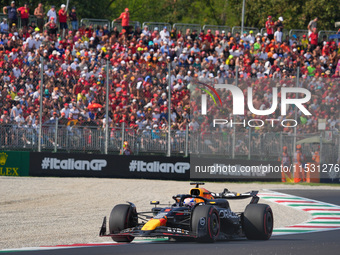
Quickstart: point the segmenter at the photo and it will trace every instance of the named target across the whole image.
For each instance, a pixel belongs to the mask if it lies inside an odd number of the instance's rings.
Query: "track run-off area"
[[[331,252],[328,254],[334,254],[333,252],[340,248],[340,245],[331,240],[336,236],[340,237],[340,190],[286,190],[263,190],[259,195],[262,203],[269,201],[276,204],[307,212],[309,216],[303,222],[274,229],[272,238],[268,241],[260,242],[244,240],[239,240],[223,242],[219,242],[212,244],[182,243],[169,242],[166,238],[148,239],[137,238],[130,244],[115,243],[110,240],[104,240],[100,243],[80,243],[76,244],[35,247],[27,247],[16,249],[5,249],[0,251],[2,253],[35,254],[125,254],[170,254],[176,252],[176,254],[184,254],[194,247],[196,254],[203,254],[206,248],[215,249],[217,255],[228,249],[235,250],[236,254],[260,254],[266,250],[271,254],[304,254],[308,251],[308,254],[318,254],[322,249]],[[280,246],[286,246],[290,252],[284,250],[280,253]],[[243,244],[246,247],[238,251],[238,246]],[[325,246],[329,242],[331,243]]]

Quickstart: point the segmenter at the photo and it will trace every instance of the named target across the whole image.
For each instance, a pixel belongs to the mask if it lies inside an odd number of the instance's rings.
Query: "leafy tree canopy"
[[[118,17],[127,6],[130,10],[131,20],[143,22],[147,21],[156,22],[183,23],[192,23],[216,25],[240,26],[241,22],[242,4],[242,0],[136,0],[70,0],[69,7],[76,6],[79,18],[107,19],[112,20]],[[333,22],[340,21],[340,6],[338,1],[332,0],[246,0],[245,26],[263,28],[266,21],[267,16],[271,15],[276,19],[281,16],[284,18],[285,29],[306,29],[310,20],[319,17],[318,28],[321,30],[335,30]],[[62,3],[66,4],[66,0],[48,0],[44,1],[38,0],[18,0],[15,5],[20,6],[27,2],[31,9],[31,14],[40,1],[43,3],[47,12],[51,5],[56,5],[58,11]],[[11,0],[0,0],[1,6],[5,6],[10,4]]]

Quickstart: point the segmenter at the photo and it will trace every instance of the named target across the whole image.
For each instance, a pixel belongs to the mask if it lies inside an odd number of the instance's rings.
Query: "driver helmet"
[[[196,203],[194,198],[185,198],[183,202],[184,206],[191,207],[193,207]]]

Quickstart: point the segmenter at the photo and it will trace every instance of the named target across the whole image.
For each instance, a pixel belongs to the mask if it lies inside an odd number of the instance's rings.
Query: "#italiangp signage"
[[[0,176],[29,176],[29,152],[24,152],[4,151],[0,151]]]

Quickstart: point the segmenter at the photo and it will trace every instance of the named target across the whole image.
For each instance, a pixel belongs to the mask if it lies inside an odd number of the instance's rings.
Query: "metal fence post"
[[[294,133],[293,148],[293,155],[295,155],[296,149],[296,143],[297,133],[297,129],[295,125],[294,129]],[[300,67],[297,67],[297,75],[296,86],[298,89],[299,85],[299,79],[300,71]],[[297,108],[295,105],[295,116],[294,118],[297,122]],[[298,97],[298,93],[296,93],[296,98]]]
[[[55,139],[54,144],[54,152],[57,152],[58,140],[57,142],[58,136],[58,118],[56,118],[55,127],[55,134],[54,141]]]
[[[137,140],[136,144],[136,148],[135,155],[139,155],[140,145],[140,144]]]
[[[105,135],[105,132],[103,135],[103,130],[101,127],[99,137],[100,137],[99,142],[100,153],[103,153],[103,139]]]
[[[242,7],[242,12],[241,27],[241,37],[243,35],[244,23],[245,9],[245,0],[243,0]]]
[[[119,154],[123,155],[124,148],[124,144],[125,130],[125,122],[122,122],[122,126],[121,139],[121,153]]]
[[[235,145],[236,133],[236,129],[234,124],[234,126],[232,136],[232,159],[236,158],[235,157]]]
[[[251,158],[251,128],[249,128],[248,133],[248,138],[249,136],[248,143],[248,160],[252,159]]]
[[[188,141],[189,143],[188,138],[189,133],[188,135],[189,132],[188,125],[186,126],[185,141],[185,157],[188,157]]]
[[[106,68],[107,69],[106,71],[107,75],[106,80],[106,99],[105,112],[106,116],[105,121],[105,154],[108,154],[108,150],[109,136],[109,118],[108,114],[109,100],[109,59],[107,59]]]
[[[232,159],[236,158],[235,157],[235,147],[236,131],[236,125],[233,126],[232,144]],[[239,67],[237,64],[236,69],[236,78],[235,76],[236,81],[235,86],[238,87],[238,80],[239,76],[238,71]],[[234,115],[233,116],[233,121],[234,123],[236,119]]]
[[[68,150],[70,143],[69,138],[70,140],[69,131],[66,126],[65,130],[66,138],[66,146],[67,152],[69,152],[69,148]]]
[[[42,130],[42,104],[43,86],[43,80],[44,64],[43,57],[40,57],[40,66],[41,64],[40,75],[41,76],[40,79],[41,79],[40,86],[40,101],[39,118],[39,123],[38,146],[38,152],[41,152],[41,148]]]
[[[67,14],[69,4],[69,0],[67,0],[66,7],[65,11],[66,11]],[[63,28],[63,33],[62,38],[65,38],[65,28]]]
[[[319,161],[320,164],[323,163],[322,160],[323,159],[322,156],[323,147],[323,143],[322,139],[323,139],[322,131],[320,131],[320,163]]]
[[[168,68],[168,139],[167,156],[170,157],[171,155],[171,64],[169,61]]]
[[[280,150],[280,155],[282,155],[283,151],[283,135],[281,130],[280,135],[280,140],[279,141],[280,147],[279,152]]]

